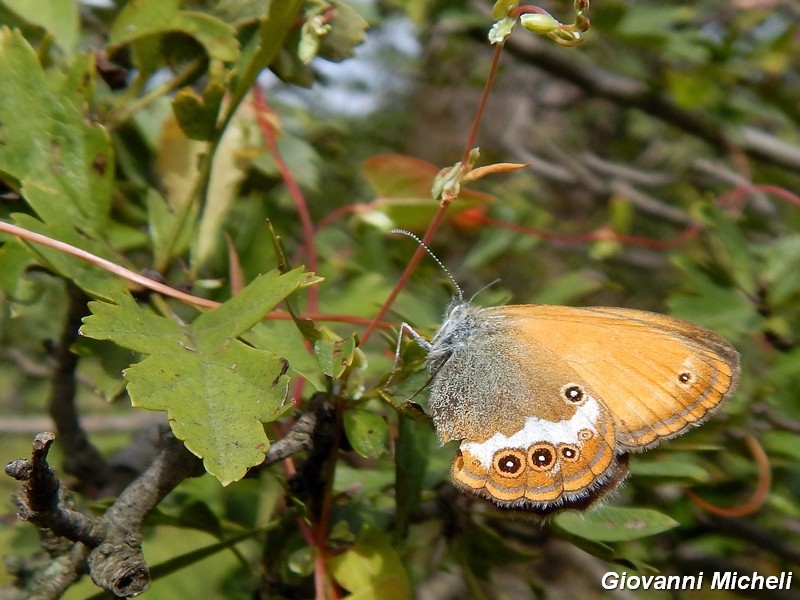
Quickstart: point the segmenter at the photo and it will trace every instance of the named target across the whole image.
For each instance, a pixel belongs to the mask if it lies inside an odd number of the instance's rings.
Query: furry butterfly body
[[[627,453],[646,450],[703,422],[735,390],[739,372],[739,353],[723,338],[709,330],[681,320],[654,313],[620,308],[575,308],[539,305],[524,305],[482,308],[458,300],[449,307],[444,323],[430,343],[421,342],[428,348],[427,364],[431,372],[430,409],[441,442],[460,440],[460,448],[452,467],[453,481],[461,488],[505,507],[544,513],[567,507],[584,507],[618,485],[627,474]]]

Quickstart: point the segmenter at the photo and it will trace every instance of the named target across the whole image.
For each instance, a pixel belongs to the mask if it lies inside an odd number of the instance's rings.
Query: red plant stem
[[[469,156],[475,142],[479,126],[498,67],[503,45],[497,44],[490,69],[470,132],[467,138],[461,160],[462,176],[468,168]],[[420,244],[415,251],[398,281],[389,296],[380,309],[369,326],[361,337],[361,345],[365,344],[393,304],[405,284],[425,253],[424,247]],[[423,244],[427,246],[443,220],[452,199],[444,196],[422,239]]]
[[[31,242],[49,247],[87,262],[112,273],[117,276],[146,288],[189,304],[206,308],[214,308],[220,304],[212,300],[191,295],[163,284],[80,248],[41,234],[23,228],[12,224],[0,221],[0,232],[5,232],[15,236],[27,242]]]
[[[267,102],[263,91],[258,84],[252,87],[258,123],[265,141],[287,188],[293,200],[301,222],[309,270],[315,273],[318,269],[318,262],[314,242],[314,228],[304,195],[279,151],[273,129],[267,120],[266,115],[273,112]],[[318,307],[318,291],[315,285],[308,288],[308,309],[315,312]]]
[[[495,45],[495,49],[486,83],[485,83],[472,125],[464,147],[461,161],[463,166],[468,163],[470,152],[474,146],[480,123],[485,110],[489,95],[493,86],[494,79],[498,69],[500,60],[504,46],[501,42]]]
[[[318,546],[314,524],[309,525],[304,517],[298,517],[296,520],[300,531],[306,543],[310,547],[316,547],[319,551],[315,560],[315,580],[316,598],[319,600],[325,600],[325,562],[320,563],[320,557],[323,555],[322,548]],[[292,458],[288,457],[282,461],[282,466],[286,480],[296,474],[296,468]],[[309,521],[312,518],[308,517]]]
[[[717,203],[722,206],[726,206],[730,203],[737,204],[740,197],[753,192],[761,192],[775,196],[788,202],[800,208],[800,196],[797,195],[784,188],[769,184],[753,184],[751,185],[743,185],[732,190],[717,199]]]
[[[218,307],[221,303],[213,300],[191,295],[144,276],[103,258],[77,247],[41,234],[36,233],[12,224],[0,221],[0,232],[4,232],[26,241],[52,248],[70,255],[108,271],[122,278],[168,297],[174,298],[187,304],[210,309]],[[306,311],[300,313],[300,317],[320,321],[341,322],[362,325],[369,325],[375,323],[373,318]],[[293,317],[286,311],[274,311],[267,314],[264,318],[280,320],[289,320]],[[375,326],[382,329],[389,329],[392,324],[385,322],[380,322]]]
[[[273,130],[266,118],[266,114],[271,111],[261,87],[257,85],[252,88],[258,121],[264,139],[295,204],[301,222],[309,269],[315,273],[319,268],[314,243],[314,226],[303,194],[279,151]],[[326,596],[334,600],[338,598],[338,591],[328,580],[326,563],[328,551],[327,536],[330,508],[325,511],[331,491],[328,487],[323,502],[323,511],[318,522],[309,527],[299,518],[301,530],[308,544],[317,549],[314,568],[315,593],[317,600],[325,600]],[[308,304],[309,310],[314,311],[318,310],[318,289],[312,285],[309,289]],[[295,397],[300,397],[304,381],[299,380],[294,389]],[[340,421],[334,429],[337,438],[341,427]],[[338,452],[338,444],[334,447],[334,452]],[[326,486],[330,486],[332,482],[326,482]]]
[[[423,246],[419,245],[409,261],[403,273],[387,299],[374,317],[364,333],[361,337],[360,345],[364,345],[383,319],[394,302],[405,284],[425,253]],[[444,215],[449,204],[442,203],[435,214],[428,227],[423,238],[423,243],[427,245],[443,219]]]
[[[326,215],[317,223],[317,231],[321,230],[340,218],[350,214],[357,213],[365,210],[369,207],[369,203],[365,204],[350,204],[337,208]]]
[[[338,393],[335,398],[335,423],[333,429],[333,438],[325,474],[325,487],[319,521],[315,528],[316,532],[316,546],[318,550],[317,561],[315,565],[315,582],[318,586],[324,583],[324,575],[326,571],[326,561],[330,553],[330,548],[328,544],[328,533],[333,502],[333,482],[343,431],[344,400]],[[333,600],[338,598],[338,590],[331,581],[330,586],[330,595]],[[318,598],[324,600],[324,596],[319,596],[319,590],[324,588],[317,587]]]
[[[751,496],[740,505],[732,507],[719,507],[708,502],[700,497],[690,489],[684,490],[688,497],[698,506],[711,513],[723,516],[734,517],[742,517],[753,514],[761,508],[767,499],[771,486],[771,469],[768,456],[756,438],[752,435],[746,435],[745,441],[754,458],[758,471],[758,476],[755,488]]]
[[[516,19],[525,14],[539,14],[550,15],[547,11],[539,7],[530,5],[524,5],[518,7],[509,13],[509,17]]]

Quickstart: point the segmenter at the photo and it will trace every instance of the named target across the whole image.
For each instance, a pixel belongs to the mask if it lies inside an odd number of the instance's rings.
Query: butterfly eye
[[[520,452],[508,449],[498,451],[495,455],[493,462],[495,470],[504,476],[509,477],[518,477],[524,470],[525,455]]]
[[[679,384],[687,387],[691,385],[695,382],[695,377],[694,373],[687,371],[683,371],[678,376],[678,380]]]
[[[529,450],[528,457],[531,468],[538,471],[543,471],[550,470],[555,463],[555,458],[556,456],[555,449],[552,445],[544,443],[533,445]]]
[[[573,383],[565,385],[562,389],[562,394],[567,401],[575,404],[579,403],[583,401],[586,395],[582,387]]]
[[[560,458],[566,461],[571,462],[576,461],[579,457],[579,452],[578,448],[572,445],[561,444],[558,448]]]

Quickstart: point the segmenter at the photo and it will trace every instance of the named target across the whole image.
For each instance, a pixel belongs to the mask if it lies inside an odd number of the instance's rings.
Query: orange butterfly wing
[[[609,408],[615,420],[618,447],[624,451],[642,451],[683,432],[707,418],[736,388],[739,372],[739,355],[726,339],[709,330],[678,319],[650,312],[618,308],[575,308],[539,305],[519,305],[486,309],[502,316],[507,334],[517,338],[516,346],[522,354],[527,346],[544,346],[559,360],[567,364],[583,381],[593,395]]]

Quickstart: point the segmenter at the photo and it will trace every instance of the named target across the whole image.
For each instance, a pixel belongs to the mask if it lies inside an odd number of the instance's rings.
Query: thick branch
[[[160,451],[147,470],[124,490],[103,518],[108,530],[105,539],[90,551],[87,562],[92,579],[99,586],[121,597],[135,596],[149,587],[149,573],[141,548],[143,522],[148,513],[159,504],[164,497],[186,478],[201,475],[204,471],[201,461],[187,450],[181,441],[176,439],[170,432],[164,436]]]
[[[142,593],[149,586],[149,573],[141,552],[142,526],[145,517],[158,503],[184,479],[204,472],[201,461],[186,450],[182,443],[170,434],[165,435],[159,454],[143,474],[127,487],[103,517],[94,517],[72,510],[60,492],[60,484],[55,472],[46,462],[47,454],[55,436],[47,431],[36,436],[31,460],[16,460],[6,466],[6,474],[26,483],[18,500],[18,516],[56,535],[81,544],[90,549],[86,562],[93,580],[97,585],[122,598]],[[35,595],[42,598],[56,598],[50,593],[50,583],[45,578],[35,577],[40,586]],[[71,575],[73,582],[84,570],[72,568]]]
[[[83,489],[94,490],[101,489],[108,485],[112,475],[111,470],[101,454],[91,443],[81,425],[76,406],[76,371],[79,357],[71,350],[73,344],[78,337],[82,319],[86,313],[87,297],[74,284],[66,282],[69,301],[65,323],[56,351],[56,365],[52,377],[52,389],[49,404],[50,414],[56,426],[61,443],[64,447],[66,459],[64,466],[66,472],[77,477]]]
[[[314,433],[320,418],[322,408],[317,405],[312,405],[294,424],[289,432],[281,439],[273,443],[269,448],[262,466],[269,466],[300,452],[308,450],[312,447],[314,439]]]
[[[20,481],[24,481],[23,493],[17,498],[18,517],[22,520],[31,522],[42,528],[47,529],[59,536],[91,546],[101,542],[106,532],[101,519],[91,517],[65,507],[66,503],[60,494],[60,484],[55,472],[47,462],[47,455],[50,447],[55,438],[54,434],[46,432],[37,435],[34,440],[32,457],[30,461],[24,460],[13,461],[7,465],[5,470],[8,475]]]
[[[146,590],[151,578],[141,550],[143,524],[147,515],[184,479],[205,473],[201,460],[189,452],[180,440],[166,431],[156,457],[143,473],[121,492],[116,501],[102,517],[95,517],[72,510],[68,502],[60,492],[60,483],[55,472],[46,462],[47,453],[56,436],[47,431],[36,436],[31,459],[13,461],[6,466],[6,474],[26,483],[18,500],[18,516],[57,536],[77,543],[67,547],[46,565],[36,570],[20,565],[13,570],[33,586],[25,591],[43,599],[56,598],[83,573],[85,564],[94,582],[120,598],[134,596]],[[286,436],[272,445],[265,458],[265,465],[273,464],[301,451],[327,450],[329,443],[323,443],[330,420],[330,405],[318,398],[310,403],[308,411],[300,417]],[[43,574],[59,572],[58,582]]]

